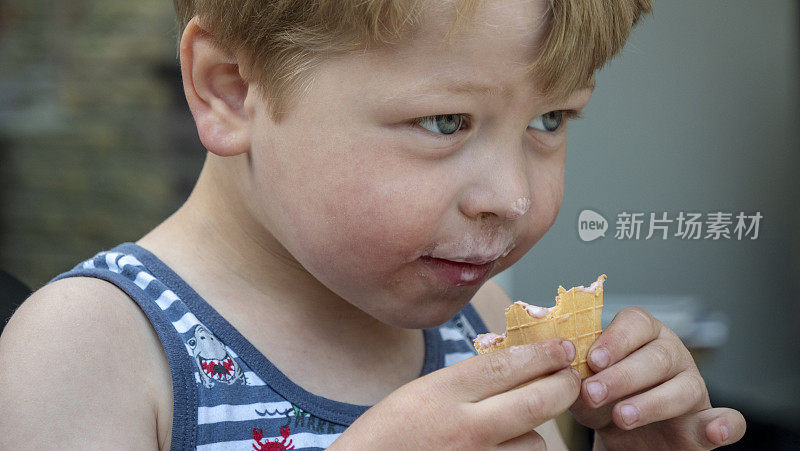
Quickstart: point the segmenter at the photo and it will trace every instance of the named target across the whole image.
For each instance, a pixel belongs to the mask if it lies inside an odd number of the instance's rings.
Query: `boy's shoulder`
[[[167,359],[156,333],[143,311],[122,291],[112,284],[95,278],[73,277],[53,282],[36,291],[16,310],[0,337],[0,367],[5,368],[0,386],[0,401],[6,405],[14,405],[16,414],[0,421],[0,435],[16,447],[57,445],[78,448],[91,443],[91,447],[105,448],[156,447],[169,438],[169,431],[155,425],[156,416],[168,405],[170,421],[163,426],[171,429],[171,403],[162,400],[171,396],[171,377]]]

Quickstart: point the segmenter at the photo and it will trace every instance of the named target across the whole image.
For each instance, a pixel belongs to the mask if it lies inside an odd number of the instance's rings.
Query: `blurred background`
[[[558,286],[586,285],[602,273],[607,273],[605,323],[622,307],[641,304],[678,333],[692,351],[708,384],[713,404],[741,409],[749,422],[746,439],[729,449],[800,449],[800,176],[800,83],[800,8],[795,0],[670,1],[655,2],[655,12],[641,21],[622,54],[598,74],[597,88],[582,120],[571,123],[564,202],[555,225],[521,262],[496,278],[512,298],[550,306]],[[0,316],[2,324],[29,292],[98,251],[125,241],[135,241],[176,209],[186,199],[205,158],[180,85],[171,1],[75,0],[63,3],[40,0],[0,0]],[[666,240],[659,233],[647,240],[650,212],[674,220],[680,212],[731,213],[731,238],[682,240],[673,221]],[[605,236],[586,243],[578,236],[578,215],[586,208],[599,213],[610,223]],[[617,214],[644,213],[640,239],[614,237]],[[757,239],[737,239],[733,231],[738,212],[762,215]],[[587,449],[587,432],[564,422],[572,449]]]

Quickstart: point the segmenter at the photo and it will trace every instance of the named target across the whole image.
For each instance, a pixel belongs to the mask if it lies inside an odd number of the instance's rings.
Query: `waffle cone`
[[[568,290],[559,285],[555,308],[542,318],[533,317],[527,311],[524,303],[517,302],[506,308],[506,330],[505,337],[500,337],[489,347],[480,346],[477,338],[473,343],[479,355],[512,346],[532,343],[556,337],[566,338],[574,343],[576,350],[576,357],[570,365],[579,372],[582,379],[594,374],[586,362],[589,348],[602,331],[603,283],[607,275],[598,276],[594,291],[586,291],[581,287],[574,287]]]

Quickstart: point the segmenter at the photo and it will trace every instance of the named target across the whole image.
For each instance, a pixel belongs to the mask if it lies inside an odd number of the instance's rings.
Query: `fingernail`
[[[574,368],[571,368],[572,372],[578,377],[579,381],[581,378],[579,371]]]
[[[608,365],[609,361],[609,355],[607,351],[603,348],[599,348],[592,351],[590,357],[595,366],[599,368],[604,368]]]
[[[575,348],[573,344],[568,340],[562,340],[561,345],[564,349],[570,361],[574,360],[575,356]]]
[[[593,381],[588,383],[586,388],[589,395],[592,400],[597,404],[601,402],[606,398],[607,394],[607,390],[604,384],[597,382]]]
[[[722,438],[723,442],[726,442],[728,438],[729,434],[729,432],[727,426],[723,425],[720,428]]]
[[[626,425],[630,426],[638,420],[639,414],[638,408],[632,405],[624,405],[620,408],[620,412],[623,421]]]

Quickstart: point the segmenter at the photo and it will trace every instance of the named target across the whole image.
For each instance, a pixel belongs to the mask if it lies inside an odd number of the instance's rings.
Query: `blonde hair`
[[[315,66],[328,56],[397,43],[420,22],[420,12],[436,3],[429,0],[329,0],[309,1],[287,0],[174,0],[179,37],[194,15],[220,48],[243,58],[242,72],[260,87],[275,119],[279,120],[290,99],[302,94],[307,87]],[[650,0],[549,0],[544,41],[534,62],[528,69],[529,75],[540,83],[543,96],[552,99],[563,99],[576,89],[594,84],[594,72],[620,51],[640,16],[651,11]],[[471,17],[480,0],[455,0],[456,18],[448,34],[448,39]]]

